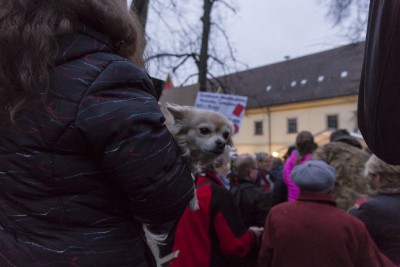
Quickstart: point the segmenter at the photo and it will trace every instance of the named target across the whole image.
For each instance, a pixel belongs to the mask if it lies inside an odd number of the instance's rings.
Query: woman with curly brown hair
[[[164,118],[157,104],[161,91],[144,71],[142,55],[144,43],[140,25],[135,16],[129,12],[125,0],[0,0],[0,230],[0,266],[148,266],[155,263],[148,251],[142,228],[142,224],[157,224],[177,219],[193,196],[193,187],[187,163],[180,157],[178,148],[163,122]]]

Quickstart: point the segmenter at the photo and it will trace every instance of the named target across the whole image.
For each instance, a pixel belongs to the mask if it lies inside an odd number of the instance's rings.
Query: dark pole
[[[136,13],[137,15],[138,16],[143,28],[143,31],[145,31],[145,29],[147,18],[148,10],[149,0],[133,0],[131,4],[130,9]]]

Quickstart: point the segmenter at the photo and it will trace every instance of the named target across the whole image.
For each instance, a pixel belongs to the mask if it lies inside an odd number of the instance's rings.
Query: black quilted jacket
[[[180,156],[176,145],[163,123],[164,119],[157,103],[157,94],[150,77],[131,62],[113,53],[113,47],[106,37],[83,26],[79,33],[70,34],[60,39],[60,50],[55,66],[51,70],[50,97],[45,107],[34,107],[22,109],[16,126],[5,122],[9,112],[1,111],[0,134],[0,266],[146,266],[146,248],[142,231],[142,223],[161,223],[176,219],[183,211],[187,203],[193,196],[192,182],[185,162]]]

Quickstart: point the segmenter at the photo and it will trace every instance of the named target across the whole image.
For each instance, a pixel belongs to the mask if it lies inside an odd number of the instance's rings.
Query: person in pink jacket
[[[299,187],[289,178],[293,168],[297,165],[302,164],[311,158],[313,154],[312,154],[316,147],[313,136],[310,131],[302,131],[297,135],[296,140],[296,149],[292,152],[290,156],[284,164],[283,177],[284,182],[287,186],[288,190],[288,201],[295,201],[300,193]]]

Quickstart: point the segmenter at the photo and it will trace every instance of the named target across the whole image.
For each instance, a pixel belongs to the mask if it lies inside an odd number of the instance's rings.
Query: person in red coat
[[[300,189],[299,198],[294,202],[288,202],[280,204],[271,209],[266,222],[262,239],[262,243],[257,264],[258,267],[290,267],[294,266],[321,267],[353,267],[357,266],[364,267],[386,267],[395,266],[390,260],[379,251],[362,222],[346,212],[335,207],[334,197],[330,194],[335,182],[335,169],[321,160],[311,160],[295,167],[292,172],[291,178]]]
[[[252,227],[246,228],[240,216],[238,209],[230,192],[225,188],[217,171],[216,163],[218,159],[206,167],[204,172],[197,177],[197,196],[200,209],[193,211],[187,208],[178,223],[173,248],[174,253],[179,250],[179,256],[171,262],[170,267],[202,267],[213,266],[224,267],[241,266],[242,261],[260,247],[258,239],[261,235],[262,228],[256,227]],[[228,164],[229,160],[223,163]]]

